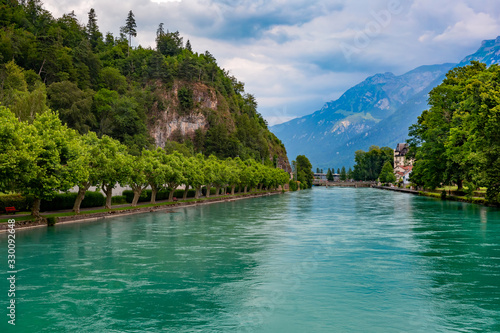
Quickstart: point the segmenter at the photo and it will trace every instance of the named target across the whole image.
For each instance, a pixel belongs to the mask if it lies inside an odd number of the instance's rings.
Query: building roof
[[[408,144],[406,143],[398,143],[395,150],[395,155],[398,156],[405,156],[407,153],[409,149]]]

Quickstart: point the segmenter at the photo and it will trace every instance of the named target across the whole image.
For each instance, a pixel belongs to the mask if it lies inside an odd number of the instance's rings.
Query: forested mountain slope
[[[266,122],[258,112],[255,97],[244,92],[244,84],[218,66],[216,59],[207,51],[203,53],[194,52],[190,42],[184,41],[179,32],[170,32],[159,22],[155,48],[130,47],[130,40],[137,34],[132,10],[126,18],[119,37],[99,32],[98,21],[105,18],[89,8],[88,21],[84,23],[78,21],[73,12],[56,19],[44,8],[39,0],[22,1],[2,0],[0,4],[0,102],[10,108],[22,120],[32,121],[35,116],[48,108],[58,111],[61,121],[83,133],[93,131],[100,135],[109,135],[127,145],[131,153],[139,153],[142,149],[157,146],[190,154],[201,152],[207,155],[213,154],[221,158],[238,156],[243,159],[252,158],[270,165],[274,164],[286,169],[290,169],[284,145],[268,130]]]

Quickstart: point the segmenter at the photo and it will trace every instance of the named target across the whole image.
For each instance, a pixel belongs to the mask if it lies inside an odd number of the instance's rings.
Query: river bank
[[[499,205],[490,203],[483,197],[472,197],[452,195],[447,194],[443,197],[441,193],[425,191],[420,191],[408,189],[394,187],[380,186],[371,186],[374,188],[378,189],[394,191],[399,192],[408,193],[444,200],[463,202],[477,204],[492,207],[499,207]]]
[[[201,205],[224,202],[228,202],[245,199],[252,198],[274,195],[284,193],[280,191],[267,192],[263,192],[243,193],[232,196],[222,196],[185,200],[181,200],[174,202],[159,202],[153,205],[149,204],[141,205],[134,207],[131,206],[113,209],[101,212],[87,213],[83,212],[77,215],[59,216],[55,217],[57,224],[62,224],[80,222],[86,222],[95,221],[100,219],[113,218],[118,216],[122,216],[169,210],[180,207]],[[15,226],[16,230],[40,227],[48,227],[47,218],[53,214],[48,214],[38,221],[32,220],[20,221],[16,221]],[[0,233],[7,232],[8,228],[7,221],[0,224]],[[16,220],[16,216],[14,215],[7,218]]]

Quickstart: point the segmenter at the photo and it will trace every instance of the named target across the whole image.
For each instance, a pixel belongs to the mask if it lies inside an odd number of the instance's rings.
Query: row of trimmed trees
[[[99,186],[106,195],[106,208],[111,208],[112,189],[118,184],[131,187],[134,193],[132,205],[136,205],[143,190],[149,186],[152,190],[151,202],[155,203],[156,193],[162,189],[170,189],[170,201],[175,189],[182,185],[196,189],[196,199],[200,196],[202,187],[207,186],[207,197],[211,187],[215,187],[218,194],[223,187],[229,187],[233,195],[237,186],[246,189],[263,188],[274,189],[289,182],[289,174],[282,170],[265,166],[253,160],[242,161],[238,158],[221,160],[213,156],[205,157],[201,154],[194,156],[184,156],[177,152],[168,155],[161,147],[154,150],[143,150],[139,157],[129,154],[126,147],[118,141],[107,136],[100,138],[92,131],[82,135],[62,124],[57,114],[51,111],[47,111],[36,116],[32,123],[19,121],[9,109],[0,106],[0,192],[13,191],[34,197],[32,215],[39,216],[41,199],[50,200],[55,194],[78,186],[78,195],[74,205],[74,211],[78,213],[86,192],[92,186]]]

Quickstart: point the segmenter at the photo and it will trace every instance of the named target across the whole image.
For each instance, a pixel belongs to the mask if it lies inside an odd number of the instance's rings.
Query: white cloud
[[[45,6],[58,17],[73,10],[83,25],[87,22],[87,12],[92,8],[96,10],[99,26],[102,32],[110,31],[117,34],[130,9],[134,11],[138,27],[135,45],[154,46],[155,30],[162,21],[170,31],[179,30],[185,41],[189,38],[194,50],[200,52],[208,50],[217,58],[219,64],[246,84],[246,91],[256,96],[261,113],[271,123],[311,113],[328,100],[339,97],[344,91],[365,78],[378,72],[392,71],[399,75],[420,65],[459,61],[478,47],[483,39],[493,39],[500,31],[500,7],[497,0],[426,0],[400,1],[403,10],[385,17],[390,4],[398,0],[287,0],[252,1],[206,0],[120,0],[102,1],[44,0]],[[349,60],[346,57],[340,45],[350,45],[356,49]],[[364,33],[369,39],[359,39]]]

